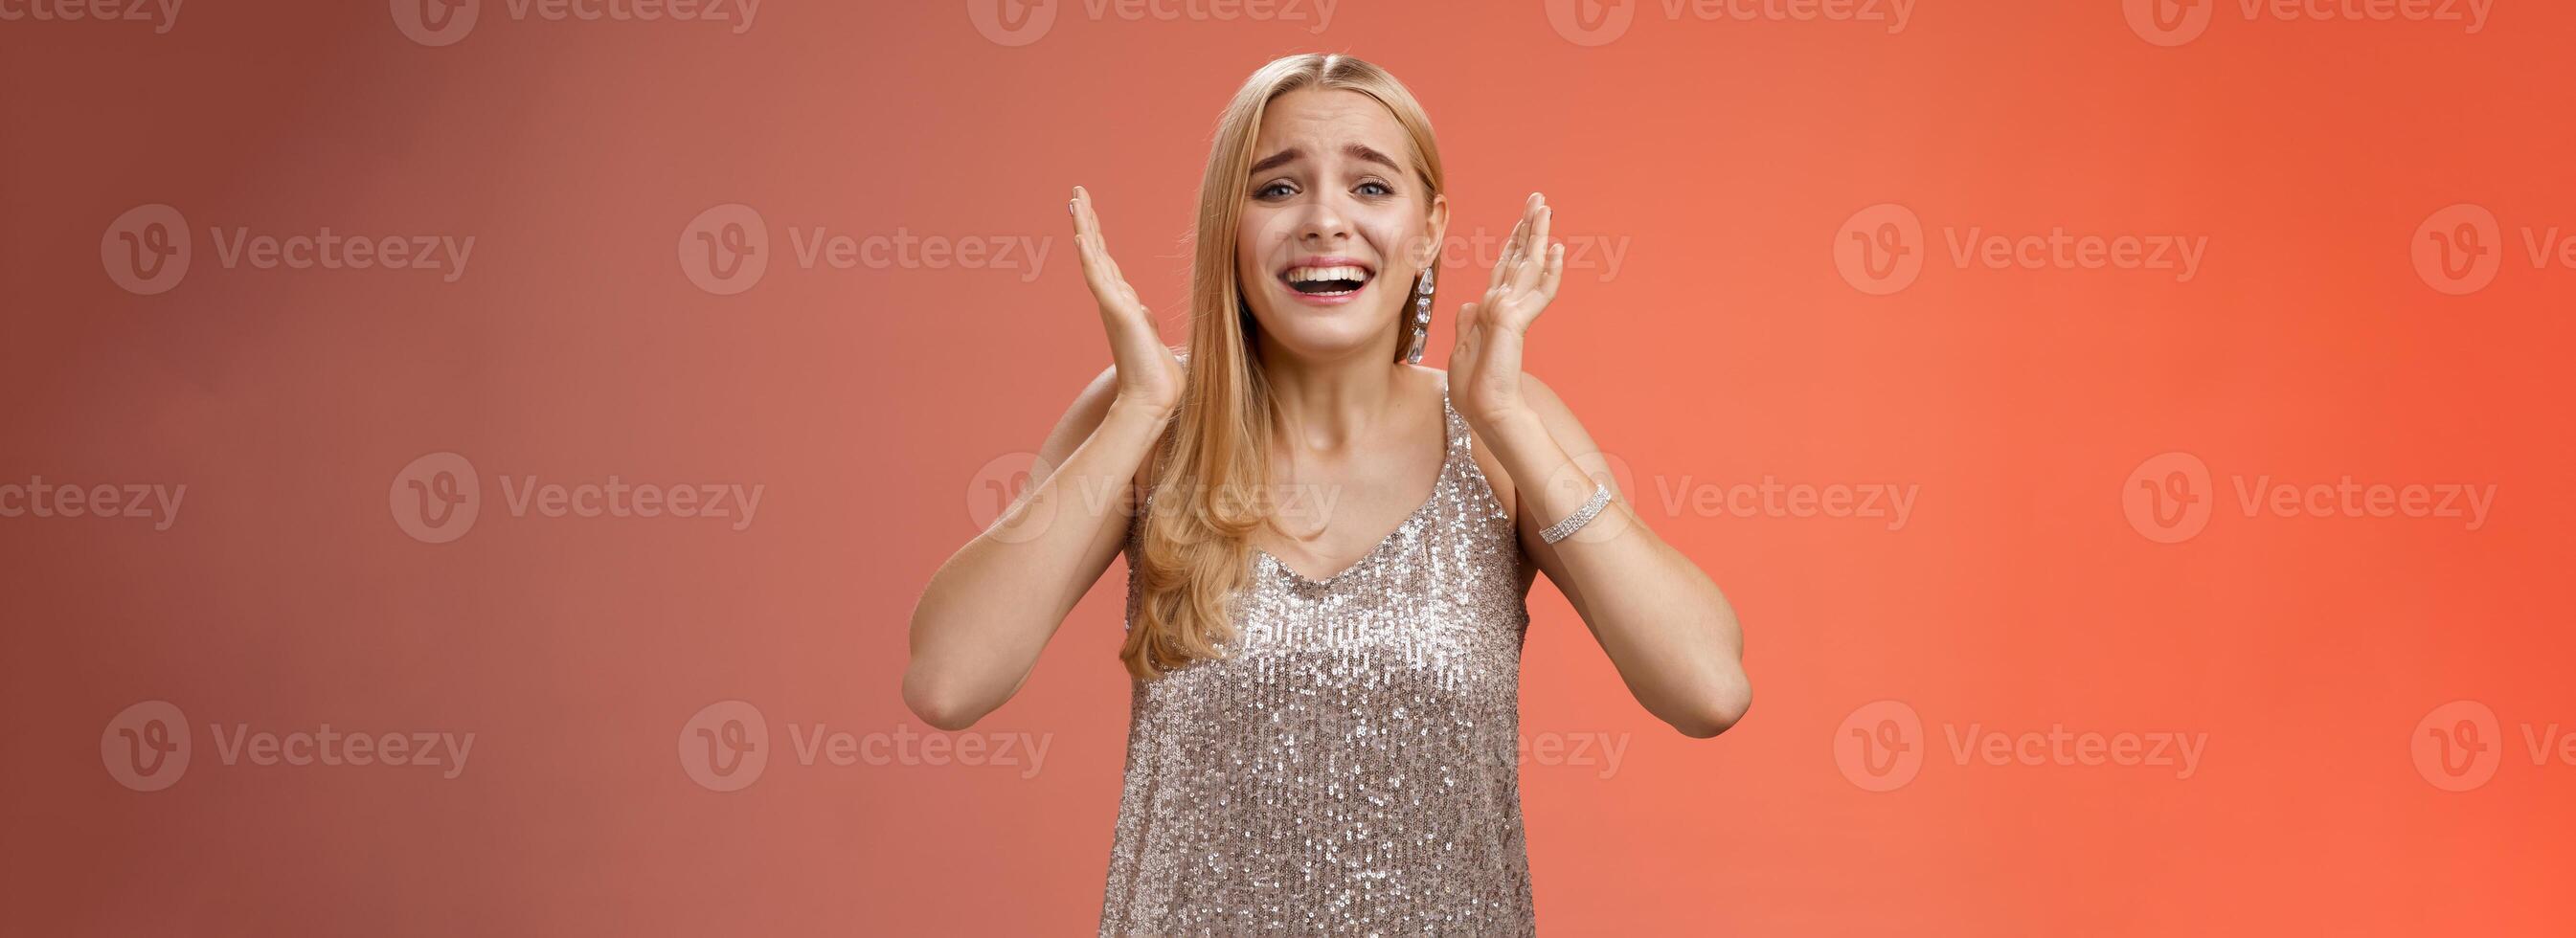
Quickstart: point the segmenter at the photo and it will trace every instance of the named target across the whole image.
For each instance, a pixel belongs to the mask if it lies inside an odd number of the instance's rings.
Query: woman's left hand
[[[1464,304],[1459,311],[1456,341],[1449,363],[1453,403],[1481,433],[1525,411],[1520,389],[1523,340],[1529,327],[1555,296],[1563,269],[1563,246],[1548,239],[1552,210],[1541,194],[1533,193],[1525,204],[1525,209],[1492,273],[1489,288],[1480,299]]]

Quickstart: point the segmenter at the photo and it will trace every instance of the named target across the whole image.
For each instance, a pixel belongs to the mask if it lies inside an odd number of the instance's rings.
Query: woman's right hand
[[[1113,407],[1134,407],[1162,419],[1170,415],[1181,400],[1183,372],[1172,350],[1162,342],[1150,311],[1123,277],[1116,262],[1109,256],[1087,191],[1077,185],[1068,206],[1074,222],[1076,242],[1087,285],[1095,297],[1106,330],[1116,370],[1117,391]]]

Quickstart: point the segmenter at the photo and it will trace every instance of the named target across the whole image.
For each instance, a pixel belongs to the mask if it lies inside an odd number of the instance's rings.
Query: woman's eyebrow
[[[1344,147],[1345,155],[1357,160],[1377,163],[1391,170],[1399,171],[1403,170],[1388,156],[1362,144],[1352,143]]]
[[[1363,144],[1352,143],[1344,145],[1343,152],[1355,160],[1380,164],[1390,170],[1403,171],[1401,167],[1385,154]],[[1303,158],[1304,153],[1301,148],[1291,147],[1262,159],[1252,165],[1248,172],[1252,174],[1259,174],[1294,162]]]
[[[1294,162],[1304,156],[1300,148],[1290,147],[1257,162],[1250,167],[1250,174],[1258,174]]]

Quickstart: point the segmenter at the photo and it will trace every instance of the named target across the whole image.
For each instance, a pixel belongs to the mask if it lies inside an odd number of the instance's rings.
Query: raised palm
[[[1552,210],[1541,194],[1533,193],[1496,266],[1483,296],[1460,307],[1456,341],[1449,363],[1451,394],[1462,415],[1484,428],[1521,408],[1520,381],[1523,341],[1528,328],[1553,299],[1562,276],[1563,246],[1548,239]]]
[[[1067,207],[1074,221],[1076,243],[1086,282],[1094,296],[1104,324],[1116,368],[1117,403],[1145,408],[1155,414],[1169,414],[1181,398],[1182,368],[1170,348],[1163,343],[1149,308],[1144,304],[1108,253],[1088,192],[1077,185]]]

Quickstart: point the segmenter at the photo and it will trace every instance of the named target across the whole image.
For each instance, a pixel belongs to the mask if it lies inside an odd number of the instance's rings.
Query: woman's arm
[[[1574,513],[1593,493],[1595,480],[1568,452],[1599,461],[1589,433],[1550,389],[1520,371],[1524,333],[1554,295],[1562,276],[1563,249],[1547,240],[1553,209],[1533,193],[1482,298],[1461,307],[1450,380],[1460,409],[1515,484],[1520,540],[1542,571],[1564,592],[1642,706],[1686,735],[1709,738],[1736,724],[1750,706],[1750,686],[1741,666],[1741,633],[1729,601],[1702,572],[1643,525],[1616,491],[1599,515],[1567,539],[1548,545],[1539,532]]]
[[[931,578],[910,619],[911,660],[903,681],[904,702],[924,721],[942,730],[962,730],[1015,695],[1067,614],[1100,578],[1121,547],[1134,501],[1133,481],[1169,416],[1116,402],[1114,366],[1084,389],[1042,447],[1031,479],[1019,500],[989,529],[958,550]]]
[[[1742,637],[1731,603],[1702,571],[1640,521],[1604,471],[1599,482],[1612,488],[1612,501],[1585,526],[1556,544],[1546,544],[1539,531],[1573,514],[1592,494],[1596,478],[1568,452],[1580,452],[1600,463],[1589,433],[1549,387],[1524,374],[1524,411],[1495,420],[1483,439],[1516,483],[1520,539],[1537,565],[1568,598],[1642,706],[1686,735],[1706,738],[1734,726],[1750,706],[1751,690],[1741,665]]]
[[[1014,695],[1065,616],[1099,578],[1122,543],[1143,466],[1180,398],[1182,373],[1177,357],[1160,339],[1152,318],[1105,249],[1088,194],[1078,187],[1068,205],[1086,282],[1098,303],[1114,364],[1081,393],[1042,447],[1030,482],[1019,499],[994,525],[964,546],[935,572],[913,612],[910,627],[911,658],[902,683],[906,705],[933,727],[953,731],[969,726]]]

